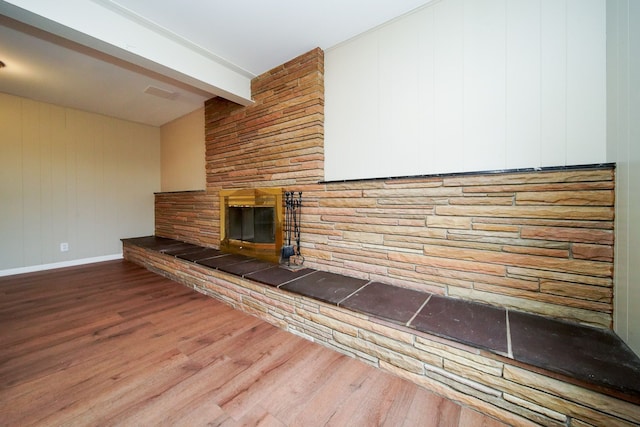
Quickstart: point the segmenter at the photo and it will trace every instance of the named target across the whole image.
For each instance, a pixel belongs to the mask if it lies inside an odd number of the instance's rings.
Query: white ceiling
[[[115,11],[130,24],[145,28],[166,37],[169,42],[177,40],[192,52],[197,51],[239,76],[247,80],[316,47],[326,49],[432,1],[428,0],[279,0],[268,2],[261,0],[75,0],[73,11],[60,10],[74,5],[70,0],[49,3],[45,0],[0,0],[0,58],[7,66],[0,70],[0,91],[15,95],[151,125],[159,126],[201,107],[206,100],[216,95],[233,95],[233,90],[213,85],[206,73],[216,73],[215,67],[194,73],[176,66],[175,70],[143,52],[113,50],[113,40],[96,40],[90,24],[86,29],[67,27],[66,17],[77,11],[84,24],[94,22],[97,28]],[[102,13],[91,21],[78,12],[85,4]],[[149,86],[166,91],[167,98],[144,92]],[[48,16],[42,11],[53,4],[61,14]]]

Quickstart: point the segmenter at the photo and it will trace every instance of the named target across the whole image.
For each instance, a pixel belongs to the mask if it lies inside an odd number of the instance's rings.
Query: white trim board
[[[0,270],[0,277],[35,272],[80,265],[113,260],[122,259],[124,255],[121,253],[115,254],[95,257],[72,260],[54,263],[44,264],[31,266]]]

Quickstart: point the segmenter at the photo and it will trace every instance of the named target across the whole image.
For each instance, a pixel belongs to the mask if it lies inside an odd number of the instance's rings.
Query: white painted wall
[[[78,260],[97,258],[122,254],[121,238],[154,234],[154,193],[160,190],[160,133],[158,128],[38,102],[0,93],[0,275],[37,269],[37,266],[66,265]],[[62,241],[69,244],[69,252],[60,252],[59,245]]]
[[[614,290],[614,328],[636,353],[640,355],[640,119],[640,2],[633,0],[607,0],[607,35],[608,121],[607,125],[608,153],[609,160],[617,162],[616,179],[616,224]]]
[[[606,0],[442,0],[328,50],[325,55],[325,179],[331,180],[599,163],[606,161]]]

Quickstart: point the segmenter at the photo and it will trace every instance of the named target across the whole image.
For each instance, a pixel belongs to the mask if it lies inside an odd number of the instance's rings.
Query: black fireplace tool
[[[284,225],[285,239],[285,243],[282,248],[281,253],[281,263],[285,264],[289,267],[300,267],[305,259],[301,256],[300,247],[300,220],[302,201],[302,192],[285,192],[285,220]],[[295,258],[292,264],[292,257]]]

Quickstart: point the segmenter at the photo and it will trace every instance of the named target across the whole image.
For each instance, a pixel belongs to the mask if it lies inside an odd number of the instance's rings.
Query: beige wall
[[[204,190],[206,186],[205,163],[204,122],[204,107],[166,124],[161,127],[161,192],[194,190]]]
[[[638,119],[640,112],[640,4],[632,0],[608,0],[607,7],[608,119],[608,159],[617,163],[616,206],[616,223],[614,313],[614,326],[616,331],[636,353],[640,354],[640,177],[640,123]]]
[[[152,234],[154,229],[154,193],[160,189],[160,129],[0,93],[0,274],[31,267],[118,255],[122,252],[120,238]],[[60,252],[60,245],[63,241],[69,244],[69,252]]]

